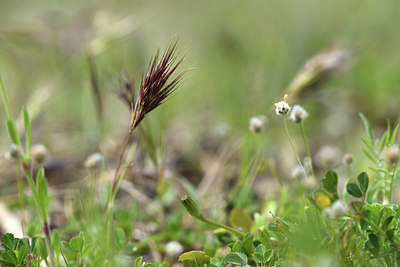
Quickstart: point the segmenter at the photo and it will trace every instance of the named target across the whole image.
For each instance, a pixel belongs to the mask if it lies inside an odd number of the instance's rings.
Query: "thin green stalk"
[[[242,237],[245,235],[244,233],[240,231],[230,227],[217,222],[213,220],[207,218],[203,216],[199,216],[201,217],[197,218],[205,223],[221,228],[225,229],[238,235]]]
[[[307,154],[309,161],[311,174],[314,179],[315,180],[316,180],[313,169],[312,159],[309,145],[308,140],[306,136],[303,120],[302,122],[301,120],[300,125],[302,133],[302,134],[306,148],[307,152]]]
[[[394,181],[395,173],[397,167],[397,163],[396,162],[393,166],[393,168],[392,172],[390,185],[389,190],[389,197],[388,195],[389,201],[389,205],[392,205],[393,185]]]
[[[285,115],[283,118],[285,131],[287,135],[292,148],[296,156],[298,162],[301,168],[302,168],[305,175],[305,177],[306,175],[307,177],[306,172],[303,166],[296,149],[292,140],[289,133],[286,120],[286,119]]]
[[[17,182],[18,194],[19,204],[21,219],[21,225],[24,238],[26,235],[26,223],[25,216],[24,199],[23,184],[22,180],[22,176],[20,166],[20,160],[17,160],[16,163]]]
[[[7,115],[8,120],[12,120],[12,116],[11,111],[9,105],[7,94],[5,90],[5,88],[0,74],[0,88],[3,100],[4,105]]]

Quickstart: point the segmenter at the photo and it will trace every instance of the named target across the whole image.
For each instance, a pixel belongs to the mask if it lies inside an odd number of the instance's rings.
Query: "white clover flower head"
[[[182,246],[179,242],[175,241],[171,241],[167,243],[165,247],[165,252],[167,256],[172,257],[176,257],[180,255],[183,251],[183,247]]]
[[[303,178],[302,184],[304,187],[305,188],[309,190],[313,190],[317,185],[315,179],[313,177],[309,176],[304,179]]]
[[[398,162],[400,160],[399,151],[397,146],[394,146],[387,148],[385,152],[384,156],[387,162],[391,163],[389,164],[394,164]]]
[[[354,161],[354,155],[350,153],[346,153],[343,157],[342,159],[342,163],[345,165],[351,165]]]
[[[286,101],[287,100],[284,100],[274,104],[275,106],[275,111],[277,115],[286,116],[290,110],[291,109],[289,105]]]
[[[341,157],[341,152],[337,147],[329,145],[324,145],[318,149],[315,155],[315,161],[317,165],[318,166],[322,168],[329,168],[334,166],[340,163]]]
[[[294,105],[291,110],[289,115],[289,119],[296,123],[299,123],[309,116],[308,115],[307,111],[304,108],[299,105]]]
[[[104,156],[100,153],[94,153],[90,155],[89,155],[84,164],[86,168],[90,171],[100,171],[102,167],[104,159]]]
[[[335,218],[345,216],[347,212],[347,209],[341,200],[336,200],[332,205],[324,209],[324,213],[328,215],[331,218]]]
[[[252,117],[249,122],[249,130],[253,132],[257,133],[263,130],[264,127],[267,121],[266,117],[264,115],[260,115],[258,116]]]
[[[295,180],[299,180],[304,178],[304,172],[301,166],[299,165],[297,165],[293,167],[290,172],[290,177]]]
[[[48,151],[46,147],[42,144],[36,144],[32,146],[31,151],[31,156],[34,162],[38,164],[43,164],[46,159],[48,155]]]

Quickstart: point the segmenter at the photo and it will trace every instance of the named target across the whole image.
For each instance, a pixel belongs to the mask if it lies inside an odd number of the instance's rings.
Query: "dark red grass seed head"
[[[159,49],[150,62],[148,69],[141,82],[139,93],[135,101],[135,98],[133,80],[122,77],[118,80],[120,81],[119,89],[116,93],[123,101],[129,105],[132,110],[132,117],[131,132],[140,123],[147,114],[156,108],[167,100],[168,96],[172,94],[177,88],[185,73],[180,73],[171,80],[172,76],[184,59],[184,56],[178,60],[176,54],[177,40],[169,46],[160,59],[159,58]]]

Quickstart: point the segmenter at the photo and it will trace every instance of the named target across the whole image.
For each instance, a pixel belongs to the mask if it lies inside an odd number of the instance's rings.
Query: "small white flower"
[[[259,132],[263,129],[265,125],[267,120],[265,116],[261,115],[253,117],[252,117],[249,122],[249,129],[250,131],[258,133]]]
[[[289,119],[295,122],[295,123],[299,123],[304,120],[304,119],[308,117],[308,113],[307,112],[304,108],[299,105],[295,105],[291,110],[289,115]]]
[[[290,177],[295,180],[299,180],[303,178],[304,178],[304,171],[302,167],[298,165],[297,165],[293,167],[290,172]]]
[[[343,156],[342,161],[342,163],[345,165],[350,165],[354,162],[354,158],[353,154],[349,153],[347,153]]]
[[[175,241],[171,241],[167,243],[165,247],[165,252],[167,256],[172,257],[176,257],[180,255],[183,251],[183,247],[182,246],[179,242]]]
[[[102,154],[98,153],[94,153],[90,155],[89,155],[84,164],[86,168],[90,171],[100,171],[103,164],[104,158]]]
[[[322,168],[330,168],[340,163],[341,157],[341,151],[336,147],[329,145],[324,145],[318,149],[315,155],[315,161],[317,165],[318,166]]]
[[[317,184],[316,183],[315,179],[313,177],[309,176],[305,178],[302,182],[303,185],[306,189],[311,190],[315,188]]]
[[[13,143],[8,146],[8,150],[5,154],[5,158],[8,160],[14,159],[14,160],[18,159],[20,155],[20,151],[18,146],[15,144]]]
[[[347,212],[347,210],[342,201],[338,200],[336,200],[332,205],[324,209],[324,213],[326,213],[329,217],[334,218],[345,216]]]
[[[288,103],[284,100],[274,104],[276,108],[275,109],[277,115],[286,116],[287,114],[290,110],[291,109]]]

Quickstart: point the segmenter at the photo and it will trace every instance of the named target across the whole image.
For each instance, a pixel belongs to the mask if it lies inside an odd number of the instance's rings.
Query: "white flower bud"
[[[38,164],[42,164],[46,160],[48,153],[48,151],[46,147],[42,144],[35,144],[31,149],[31,157],[34,162]]]
[[[290,177],[295,180],[299,180],[303,178],[304,178],[304,172],[301,166],[297,165],[293,167],[290,172]]]
[[[179,242],[175,241],[171,241],[167,243],[165,247],[165,252],[167,256],[172,257],[176,257],[180,255],[183,251],[183,247],[182,246]]]
[[[385,158],[390,164],[394,164],[400,160],[398,148],[397,146],[392,146],[394,147],[387,148],[385,152]]]
[[[6,156],[7,158],[16,160],[19,159],[20,154],[20,150],[18,146],[15,144],[13,143],[8,146],[8,152]]]
[[[249,125],[249,129],[250,131],[258,133],[259,132],[263,129],[267,121],[266,117],[262,115],[254,117],[253,116],[250,120]]]
[[[102,167],[104,159],[103,155],[99,153],[94,153],[90,155],[89,155],[84,164],[86,168],[90,171],[100,171]]]
[[[353,154],[349,153],[346,153],[343,157],[342,161],[344,165],[350,165],[354,162],[354,158]]]

